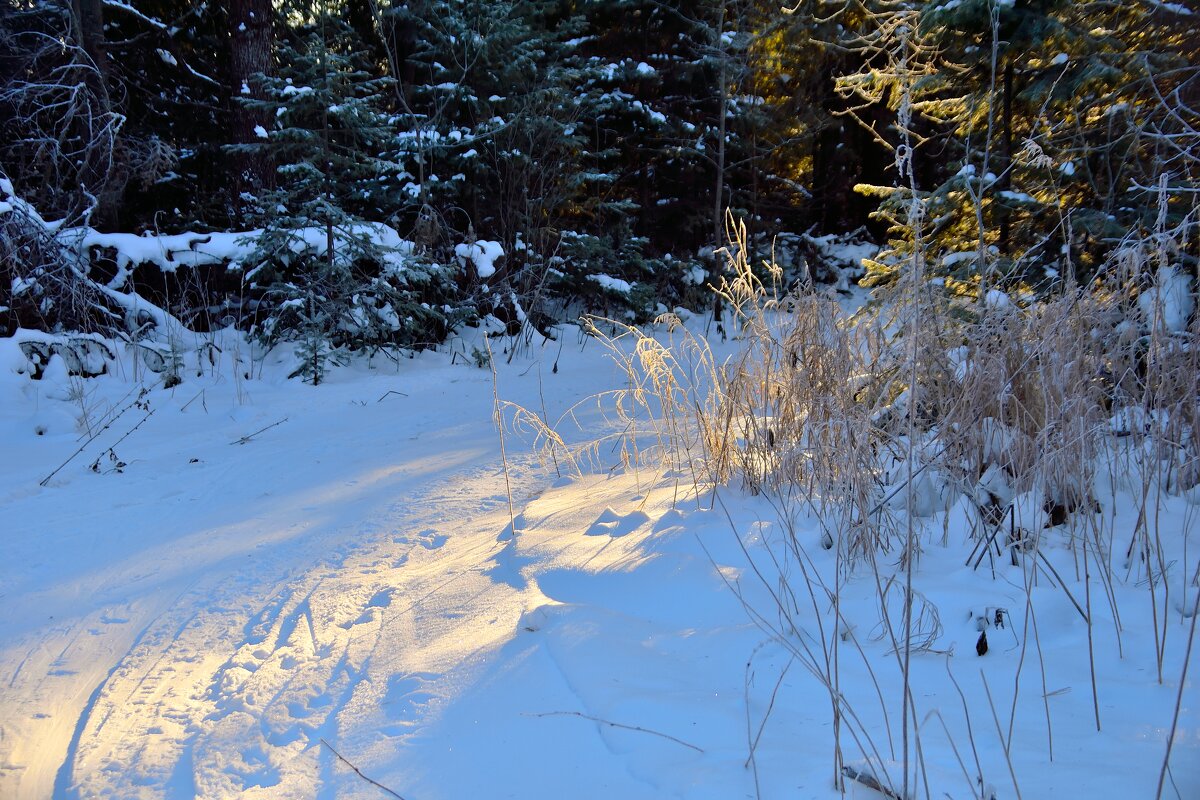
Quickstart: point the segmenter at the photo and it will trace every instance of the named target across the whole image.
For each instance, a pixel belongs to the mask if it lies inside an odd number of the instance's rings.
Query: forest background
[[[0,164],[7,199],[0,220],[0,329],[82,330],[129,336],[157,324],[136,295],[198,332],[233,326],[271,342],[308,338],[332,354],[391,345],[419,348],[440,342],[454,326],[494,313],[516,329],[599,311],[640,321],[672,309],[705,307],[721,277],[728,210],[748,227],[747,261],[778,265],[784,289],[808,281],[892,283],[913,252],[911,197],[924,207],[920,258],[952,297],[977,299],[998,287],[1022,304],[1110,274],[1116,253],[1149,244],[1189,270],[1195,263],[1197,43],[1191,3],[992,0],[799,2],[793,9],[760,0],[475,0],[19,1],[0,11]],[[878,258],[845,258],[875,251],[834,246],[869,241],[885,245]],[[894,68],[901,39],[919,47],[902,71]],[[1152,270],[1140,271],[1130,292],[1153,282]]]

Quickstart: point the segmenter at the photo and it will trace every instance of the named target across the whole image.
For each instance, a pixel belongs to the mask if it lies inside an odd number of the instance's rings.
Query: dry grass
[[[724,363],[672,316],[661,318],[665,336],[606,319],[585,320],[585,331],[607,348],[624,373],[624,385],[583,402],[599,406],[607,432],[571,449],[557,432],[579,407],[553,421],[516,408],[513,419],[577,469],[618,457],[621,466],[689,480],[697,498],[713,487],[738,485],[773,505],[784,537],[753,568],[774,607],[746,607],[752,618],[827,689],[834,715],[834,774],[847,775],[842,746],[853,747],[882,781],[928,793],[918,713],[908,680],[908,653],[937,653],[942,627],[938,608],[907,582],[909,566],[930,543],[928,527],[912,521],[947,511],[966,513],[975,543],[967,564],[1019,567],[1026,591],[1025,607],[1010,609],[1008,622],[1021,628],[1019,662],[1036,659],[1041,675],[1048,749],[1053,750],[1053,726],[1032,587],[1041,581],[1058,587],[1088,625],[1088,665],[1094,671],[1096,609],[1106,607],[1120,649],[1122,629],[1118,584],[1145,583],[1150,594],[1158,673],[1161,682],[1172,604],[1200,574],[1182,531],[1163,529],[1157,518],[1167,496],[1200,490],[1200,429],[1197,424],[1200,377],[1195,329],[1169,330],[1159,298],[1171,273],[1159,270],[1154,248],[1127,247],[1097,280],[1086,286],[1065,285],[1057,296],[1025,305],[982,301],[934,281],[902,281],[855,313],[844,310],[835,296],[806,284],[784,292],[777,267],[747,263],[745,228],[731,223],[726,278],[715,288],[730,312],[741,349]],[[897,720],[862,639],[840,609],[843,589],[858,575],[875,584],[880,618],[865,638],[881,641],[901,676],[914,756],[903,759],[904,781],[893,776]],[[859,658],[873,677],[883,735],[849,702],[840,685],[840,663]],[[800,517],[818,520],[821,547],[834,551],[837,568],[832,576],[816,569]],[[1140,505],[1134,530],[1116,530],[1114,508],[1132,496]],[[990,711],[999,730],[1001,711],[1008,710],[1008,744],[1021,687],[1020,668],[1013,679],[1013,708]],[[1183,567],[1173,565],[1168,554],[1178,552],[1178,536],[1184,538]],[[1100,690],[1092,680],[1092,701],[1100,727]],[[969,791],[981,792],[977,764]],[[736,523],[717,492],[712,501]],[[1072,591],[1063,574],[1085,585]],[[1058,549],[1043,547],[1050,535]]]

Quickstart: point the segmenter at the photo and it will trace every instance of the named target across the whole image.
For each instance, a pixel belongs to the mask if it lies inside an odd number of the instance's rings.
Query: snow
[[[1195,305],[1190,276],[1184,272],[1172,267],[1158,268],[1156,284],[1138,296],[1138,306],[1150,324],[1170,332],[1179,333],[1186,331]]]
[[[180,267],[190,267],[239,263],[250,257],[255,248],[255,241],[260,231],[163,234],[102,233],[90,228],[82,229],[66,229],[59,234],[66,240],[79,240],[83,248],[107,248],[113,251],[119,272],[108,284],[109,288],[121,288],[127,280],[132,269],[140,265],[154,265],[165,272],[174,272]],[[336,232],[336,239],[365,236],[386,251],[385,260],[390,269],[404,271],[407,256],[412,252],[412,243],[402,238],[394,228],[378,223],[361,223],[351,230]],[[310,227],[294,230],[292,245],[294,252],[311,252],[317,255],[323,254],[328,243],[324,228]]]
[[[1008,190],[1004,190],[996,193],[998,197],[1010,202],[1025,204],[1032,204],[1038,201],[1027,193]]]
[[[480,240],[473,244],[461,243],[455,246],[455,253],[461,266],[466,267],[468,263],[473,264],[479,278],[484,279],[492,276],[496,271],[495,262],[505,254],[500,242]]]
[[[684,270],[683,279],[685,283],[695,286],[702,286],[708,277],[707,271],[698,265],[692,265]]]
[[[587,279],[597,284],[604,289],[622,294],[629,294],[633,288],[633,284],[625,280],[613,277],[606,274],[594,274],[587,275]]]
[[[944,254],[941,258],[942,265],[947,268],[952,267],[964,262],[971,262],[979,258],[979,254],[978,250],[969,250],[965,251],[960,251]]]
[[[555,421],[567,442],[582,443],[607,431],[598,404],[578,401],[629,382],[601,347],[570,326],[508,359],[511,341],[472,331],[414,359],[361,361],[336,369],[320,388],[286,380],[295,354],[283,347],[264,354],[234,333],[178,334],[184,382],[169,390],[138,361],[138,348],[116,343],[108,376],[82,381],[57,354],[40,382],[31,380],[19,343],[56,337],[25,331],[0,342],[0,501],[5,513],[0,549],[0,797],[285,798],[386,796],[346,765],[407,798],[860,798],[881,796],[852,781],[842,796],[833,784],[832,714],[819,669],[826,657],[837,660],[845,763],[895,785],[899,776],[900,677],[881,608],[898,611],[905,573],[895,552],[881,555],[877,571],[850,572],[837,552],[822,549],[822,521],[805,511],[781,520],[771,501],[731,486],[714,491],[671,469],[621,469],[621,453],[603,447],[580,474],[544,461],[510,425],[502,442],[493,422],[493,392]],[[1164,676],[1157,680],[1152,600],[1139,564],[1090,585],[1100,731],[1093,717],[1088,630],[1069,597],[1084,603],[1084,572],[1073,567],[1070,533],[1043,530],[1041,551],[1066,583],[1000,558],[964,568],[974,522],[937,474],[926,475],[915,533],[924,548],[913,574],[918,608],[939,622],[911,663],[913,709],[932,797],[976,797],[975,771],[1003,798],[1021,797],[1153,798],[1171,724],[1195,597],[1179,576],[1194,569],[1194,550],[1172,549],[1171,594],[1157,596]],[[1190,676],[1170,764],[1181,797],[1200,797],[1200,711]],[[1098,528],[1121,554],[1139,516],[1134,495],[1105,486]],[[1182,544],[1192,524],[1183,498],[1165,497],[1155,524]],[[782,617],[771,598],[787,572],[792,630],[772,636]],[[1014,514],[1032,525],[1041,518],[1036,498],[1014,494]],[[475,368],[466,354],[490,347],[496,372]],[[981,630],[992,644],[984,658],[974,652]],[[996,471],[980,482],[1009,492]],[[717,353],[720,364],[740,345],[730,340]],[[1111,603],[1120,609],[1122,653]]]
[[[1193,10],[1185,5],[1180,3],[1170,2],[1166,2],[1163,0],[1147,0],[1150,4],[1158,8],[1177,14],[1187,16],[1193,15]]]
[[[107,250],[119,268],[106,285],[94,287],[131,311],[142,310],[159,317],[163,313],[135,295],[121,293],[133,269],[140,265],[155,265],[164,272],[175,272],[180,266],[225,265],[235,269],[254,252],[260,231],[160,234],[104,233],[89,227],[64,227],[63,221],[47,221],[28,203],[15,195],[10,182],[0,179],[0,195],[7,213],[18,213],[31,224],[42,229],[65,248],[83,253],[98,249]],[[389,270],[399,273],[405,272],[413,243],[403,239],[394,228],[379,223],[363,222],[335,232],[335,244],[350,239],[369,239],[383,251],[383,262]],[[291,247],[295,253],[309,252],[319,256],[325,253],[328,242],[325,228],[309,227],[291,231]]]
[[[835,234],[828,234],[817,237],[803,233],[802,238],[816,248],[817,256],[836,272],[835,288],[839,291],[846,292],[850,291],[850,280],[862,277],[865,273],[864,259],[872,259],[878,255],[880,247],[870,242]]]
[[[132,6],[119,0],[103,0],[103,5],[111,8],[115,8],[132,15],[136,17],[144,23],[158,30],[163,31],[167,31],[167,26],[157,19],[144,14]]]
[[[261,125],[256,125],[254,128],[254,134],[259,138],[266,139],[270,137],[266,129]]]
[[[1007,293],[997,289],[989,289],[986,294],[985,298],[985,303],[988,307],[997,308],[1008,308],[1012,306],[1012,302]]]

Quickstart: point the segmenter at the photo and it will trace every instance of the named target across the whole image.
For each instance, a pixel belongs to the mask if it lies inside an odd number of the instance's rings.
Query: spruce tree
[[[385,16],[394,43],[396,68],[401,77],[398,160],[406,166],[401,229],[433,257],[446,257],[457,245],[477,239],[499,241],[507,254],[496,275],[480,276],[467,269],[459,276],[464,290],[483,312],[495,312],[514,321],[540,310],[516,306],[543,304],[554,283],[551,260],[560,256],[583,207],[590,202],[584,193],[584,131],[579,119],[586,111],[575,95],[576,73],[568,58],[570,40],[578,33],[581,19],[551,0],[504,0],[494,3],[463,3],[440,0],[418,0],[393,7]]]
[[[276,167],[276,187],[244,200],[254,206],[253,221],[262,229],[254,235],[255,251],[244,267],[246,278],[261,300],[258,331],[268,342],[300,338],[304,355],[301,374],[315,382],[321,380],[324,363],[342,351],[398,344],[408,345],[436,340],[443,324],[440,314],[421,306],[420,285],[442,277],[430,272],[411,271],[400,239],[378,220],[389,217],[397,202],[399,166],[384,156],[394,137],[391,119],[379,108],[390,79],[371,74],[353,31],[324,1],[317,6],[290,9],[300,21],[280,43],[277,74],[260,77],[264,99],[244,99],[272,122],[255,130],[260,143],[232,147],[267,154]]]

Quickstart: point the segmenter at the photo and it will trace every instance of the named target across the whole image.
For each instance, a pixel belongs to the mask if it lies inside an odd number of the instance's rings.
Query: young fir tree
[[[292,9],[294,25],[278,47],[276,75],[262,77],[264,99],[243,101],[266,112],[272,126],[255,131],[261,143],[236,147],[266,151],[276,166],[276,186],[251,200],[256,210],[254,222],[260,227],[253,256],[246,265],[246,277],[261,298],[259,333],[268,341],[300,339],[302,354],[300,373],[313,382],[321,380],[325,362],[348,350],[434,341],[445,333],[442,313],[421,302],[430,287],[445,278],[432,269],[412,269],[394,232],[377,221],[390,217],[397,203],[399,166],[383,156],[394,137],[391,119],[379,108],[390,81],[368,71],[353,31],[325,2],[316,7]]]
[[[387,14],[400,82],[402,132],[398,157],[408,170],[402,230],[425,242],[434,253],[445,252],[473,236],[502,243],[506,256],[497,274],[484,277],[465,270],[460,280],[485,311],[498,311],[498,302],[514,320],[523,316],[517,304],[534,316],[548,294],[562,290],[556,277],[563,273],[564,242],[576,241],[570,232],[590,201],[584,189],[586,179],[582,156],[586,143],[580,119],[587,111],[573,90],[578,81],[568,53],[583,20],[556,0],[505,0],[488,4],[420,0],[393,7]]]
[[[719,176],[719,111],[723,100],[717,56],[726,44],[717,0],[698,3],[660,2],[648,0],[601,0],[582,7],[587,33],[571,43],[577,94],[583,110],[578,130],[586,149],[581,152],[581,206],[563,251],[567,260],[565,291],[594,297],[597,305],[623,307],[635,315],[653,315],[661,305],[669,308],[678,303],[687,280],[697,274],[696,253],[714,242],[713,212]],[[592,273],[602,273],[619,281],[595,281]]]

